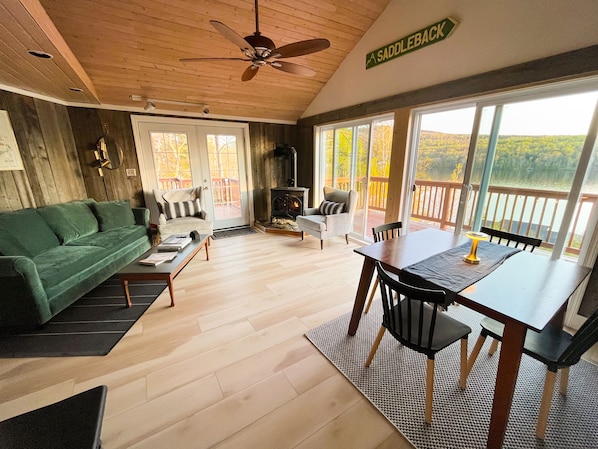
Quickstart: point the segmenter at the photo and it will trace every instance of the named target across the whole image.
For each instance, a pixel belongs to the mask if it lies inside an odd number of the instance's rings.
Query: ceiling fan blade
[[[270,66],[278,70],[298,75],[305,76],[313,76],[317,73],[313,69],[293,63],[289,62],[281,61],[274,61],[269,63]]]
[[[199,57],[195,58],[183,58],[178,60],[181,62],[188,62],[207,61],[211,61],[228,60],[247,61],[251,61],[250,59],[242,58],[229,58],[209,57]]]
[[[255,53],[255,49],[242,37],[233,30],[221,22],[214,20],[210,20],[210,24],[226,38],[232,42],[240,48],[242,52],[249,51]]]
[[[297,42],[283,46],[274,50],[272,57],[279,58],[286,58],[300,56],[320,51],[330,47],[330,42],[326,39],[319,38],[321,39],[313,39]]]
[[[243,73],[242,76],[242,81],[248,81],[252,79],[257,73],[259,69],[259,66],[251,64]]]

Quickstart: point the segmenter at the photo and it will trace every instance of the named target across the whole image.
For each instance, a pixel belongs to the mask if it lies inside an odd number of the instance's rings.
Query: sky
[[[500,131],[500,135],[586,135],[598,98],[598,92],[594,92],[567,96],[508,104],[504,106]],[[425,114],[422,119],[422,130],[433,131],[456,134],[470,134],[472,126],[475,107],[463,109],[429,114]],[[492,123],[493,109],[487,108],[489,113],[483,114],[480,134],[488,134]]]

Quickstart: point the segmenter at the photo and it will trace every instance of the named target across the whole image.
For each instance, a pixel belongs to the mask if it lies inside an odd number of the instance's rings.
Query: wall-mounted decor
[[[0,171],[19,170],[24,170],[23,164],[12,126],[7,111],[0,110]]]
[[[440,21],[411,34],[371,52],[366,55],[366,70],[411,52],[445,39],[452,33],[458,23],[454,18],[448,17]]]

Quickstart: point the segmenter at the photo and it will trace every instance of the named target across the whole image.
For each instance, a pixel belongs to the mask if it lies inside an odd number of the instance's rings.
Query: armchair
[[[355,190],[343,191],[330,187],[324,187],[324,200],[318,208],[306,208],[304,214],[296,217],[296,222],[301,233],[302,241],[304,237],[305,232],[320,239],[320,246],[323,250],[323,240],[340,235],[345,235],[345,239],[348,245],[348,233],[351,232],[355,210],[357,205],[358,195]]]
[[[202,234],[213,235],[213,223],[209,221],[206,212],[202,207],[201,202],[201,188],[196,187],[195,188],[168,190],[153,190],[153,198],[156,202],[159,213],[159,219],[158,228],[160,236],[162,240],[173,234],[187,234],[195,230]]]

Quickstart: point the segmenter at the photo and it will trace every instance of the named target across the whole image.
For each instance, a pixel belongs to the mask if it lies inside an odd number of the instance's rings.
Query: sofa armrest
[[[135,223],[138,225],[142,225],[148,229],[150,228],[150,212],[148,208],[137,208],[133,207],[132,209],[135,219]]]
[[[0,327],[7,327],[30,326],[34,323],[41,324],[49,320],[52,316],[45,291],[39,276],[34,262],[30,258],[22,256],[0,256],[0,290],[2,294],[0,298],[0,307],[2,311],[0,315]]]

